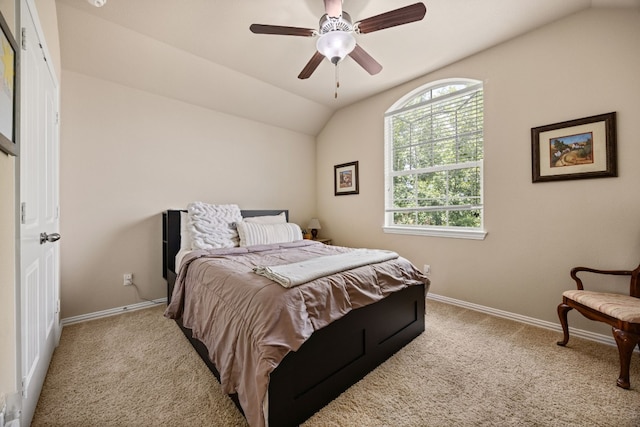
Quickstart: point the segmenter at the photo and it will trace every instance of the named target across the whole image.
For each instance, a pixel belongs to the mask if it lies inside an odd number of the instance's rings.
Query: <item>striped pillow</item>
[[[292,223],[282,223],[264,224],[241,221],[236,223],[237,229],[239,235],[241,247],[293,242],[293,241],[302,240],[302,235],[300,227],[296,224]]]

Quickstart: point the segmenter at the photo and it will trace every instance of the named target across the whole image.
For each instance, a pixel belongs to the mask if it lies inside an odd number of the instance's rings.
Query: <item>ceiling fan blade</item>
[[[366,70],[369,74],[374,75],[378,73],[382,70],[382,66],[372,57],[360,46],[356,44],[356,46],[352,52],[348,55],[356,62]]]
[[[324,0],[325,11],[328,16],[331,17],[340,17],[342,14],[342,0]]]
[[[268,25],[258,24],[251,24],[250,29],[253,33],[260,34],[284,35],[297,36],[304,36],[311,37],[316,34],[316,30],[304,28],[283,26]]]
[[[412,5],[397,9],[359,21],[355,25],[360,33],[364,34],[396,26],[421,20],[423,19],[426,13],[426,6],[422,3],[417,3]]]
[[[309,78],[319,65],[325,57],[321,53],[316,51],[316,52],[305,66],[297,78],[301,79],[305,79]]]

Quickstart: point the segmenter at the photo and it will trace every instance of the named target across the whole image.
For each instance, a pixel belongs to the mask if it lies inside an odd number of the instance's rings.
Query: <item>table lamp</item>
[[[317,238],[318,230],[322,228],[321,227],[319,220],[316,218],[312,218],[309,223],[307,227],[309,229],[311,229],[312,238],[315,240]]]

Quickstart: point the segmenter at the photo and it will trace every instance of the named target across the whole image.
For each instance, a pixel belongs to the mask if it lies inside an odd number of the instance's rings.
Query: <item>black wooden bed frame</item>
[[[425,327],[425,285],[408,287],[385,298],[378,302],[352,311],[340,319],[317,331],[295,352],[290,352],[270,375],[269,390],[269,418],[268,423],[269,427],[296,426],[303,422],[424,331]],[[163,213],[163,274],[167,281],[169,302],[176,280],[175,257],[180,247],[180,210],[168,210]],[[215,366],[208,358],[208,351],[203,343],[192,337],[191,330],[183,326],[181,320],[177,319],[178,324],[205,363],[219,380],[219,374]],[[278,214],[284,210],[243,210],[243,217]],[[241,411],[236,394],[231,397]]]

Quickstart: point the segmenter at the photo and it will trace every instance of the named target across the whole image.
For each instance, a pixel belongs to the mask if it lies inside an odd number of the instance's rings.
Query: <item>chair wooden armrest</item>
[[[558,306],[557,311],[563,331],[563,339],[556,344],[564,347],[569,341],[569,332],[567,314],[570,310],[575,309],[589,319],[606,323],[612,327],[612,332],[618,348],[620,363],[620,372],[616,385],[626,389],[630,388],[629,371],[632,353],[636,345],[640,346],[640,265],[633,270],[604,270],[585,267],[576,267],[570,270],[570,275],[577,285],[577,290],[571,290],[563,292],[563,301]],[[624,276],[630,276],[629,295],[614,293],[597,292],[584,290],[582,280],[576,275],[581,272],[586,272],[598,274]]]
[[[575,267],[571,269],[570,274],[571,278],[575,281],[579,290],[583,290],[584,289],[582,281],[577,275],[578,272],[587,272],[599,274],[614,275],[627,275],[629,276],[633,274],[633,271],[625,270],[605,270],[597,269],[586,267]]]

